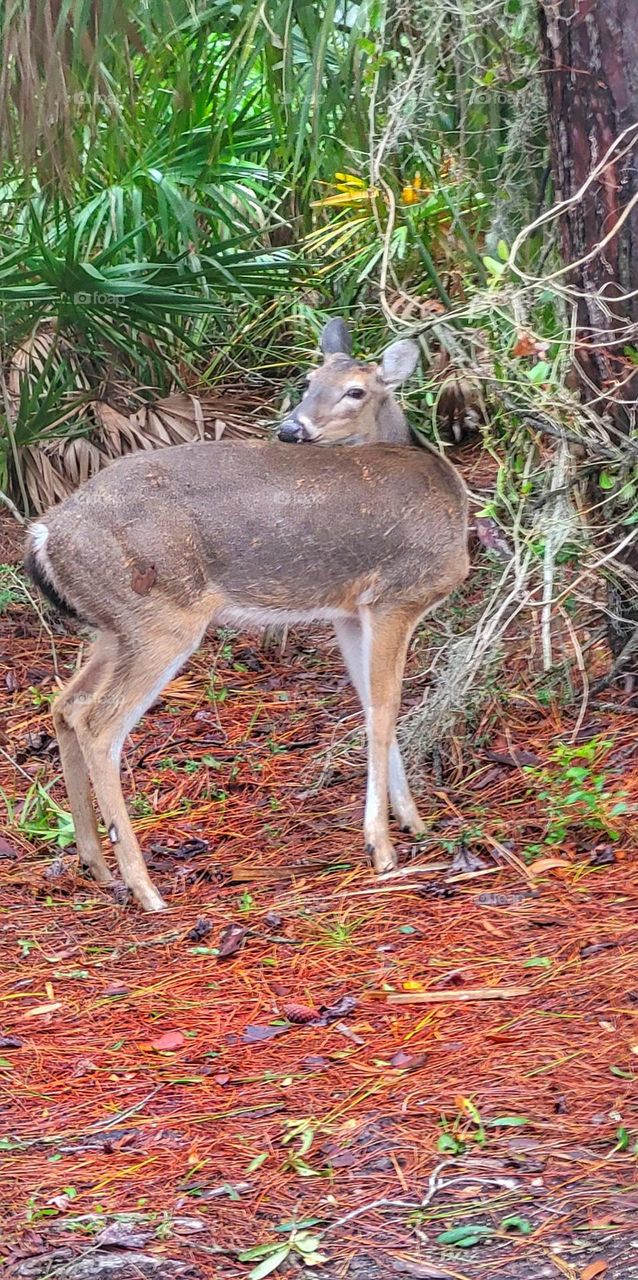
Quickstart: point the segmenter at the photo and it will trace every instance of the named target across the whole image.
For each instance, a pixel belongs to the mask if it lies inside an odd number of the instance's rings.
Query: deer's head
[[[416,343],[406,339],[392,343],[385,351],[380,363],[369,363],[353,359],[351,337],[343,320],[336,318],[328,322],[321,335],[321,347],[324,357],[323,364],[309,373],[302,399],[279,426],[278,439],[289,443],[350,444],[372,443],[393,437],[384,431],[384,417],[399,415],[404,423],[403,415],[394,401],[393,391],[415,371],[419,358],[419,349]]]

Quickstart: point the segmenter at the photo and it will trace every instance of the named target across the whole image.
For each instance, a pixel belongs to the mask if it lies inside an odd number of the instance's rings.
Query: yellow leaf
[[[338,181],[349,185],[362,187],[366,186],[364,180],[354,175],[337,172],[334,177]]]
[[[362,192],[342,192],[316,200],[311,202],[311,206],[316,208],[354,205],[367,203],[370,198],[370,192],[366,190]]]
[[[416,980],[407,980],[402,984],[404,990],[410,991],[414,991],[423,990],[423,984]]]
[[[402,200],[404,204],[411,205],[416,204],[419,198],[417,192],[412,185],[407,185],[402,191]]]

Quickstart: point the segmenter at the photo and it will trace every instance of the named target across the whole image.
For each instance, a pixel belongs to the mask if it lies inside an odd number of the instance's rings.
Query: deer
[[[365,848],[378,875],[390,872],[398,863],[389,828],[389,803],[400,828],[418,837],[424,826],[411,792],[396,735],[406,657],[415,626],[465,579],[468,572],[466,489],[455,467],[436,451],[412,445],[409,426],[393,392],[416,370],[420,353],[417,343],[407,338],[388,345],[378,363],[354,359],[348,330],[340,318],[331,319],[321,334],[322,363],[310,373],[298,406],[279,424],[279,440],[197,442],[130,454],[110,464],[30,525],[25,558],[26,571],[53,605],[96,630],[92,651],[53,702],[53,719],[80,860],[101,885],[113,880],[102,846],[91,795],[91,786],[122,880],[144,911],[156,912],[167,906],[147,870],[124,799],[120,773],[124,743],[137,723],[199,647],[208,628],[330,623],[364,714],[367,740],[367,777],[363,829]]]

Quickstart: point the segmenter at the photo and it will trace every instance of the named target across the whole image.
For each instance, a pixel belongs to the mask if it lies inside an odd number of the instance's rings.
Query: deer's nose
[[[303,437],[303,426],[293,418],[284,420],[280,425],[277,433],[279,441],[290,443],[297,443],[302,441]]]

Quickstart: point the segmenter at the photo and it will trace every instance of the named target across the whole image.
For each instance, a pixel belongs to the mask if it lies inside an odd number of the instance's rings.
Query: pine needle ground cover
[[[597,749],[566,765],[555,753],[573,735],[578,709],[538,701],[520,673],[503,722],[456,742],[457,767],[423,776],[422,803],[430,834],[417,848],[401,843],[401,873],[380,883],[365,864],[360,835],[364,774],[359,714],[328,633],[292,634],[282,657],[268,656],[250,638],[213,635],[138,727],[127,751],[127,795],[153,876],[171,909],[152,918],[86,879],[76,867],[50,717],[54,653],[61,678],[77,663],[82,640],[55,623],[51,636],[28,603],[8,598],[2,616],[2,745],[0,781],[9,816],[0,843],[1,1116],[0,1129],[3,1274],[12,1277],[116,1278],[316,1276],[620,1280],[638,1275],[638,1025],[636,845],[629,818],[638,795],[635,755],[638,720],[622,702],[588,710],[577,739]],[[579,785],[599,797],[588,815],[555,780],[565,767],[587,770]],[[423,650],[411,658],[405,703],[420,694]]]

